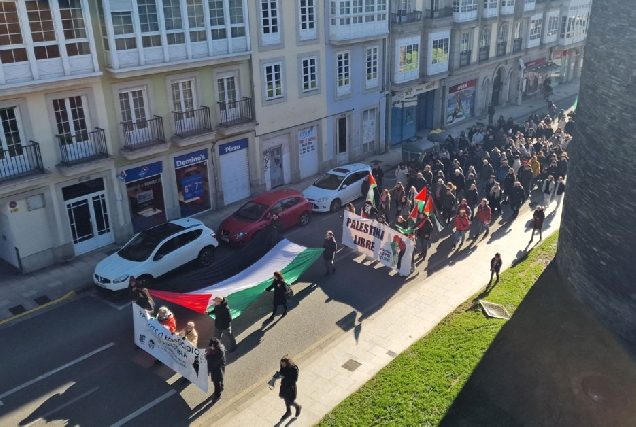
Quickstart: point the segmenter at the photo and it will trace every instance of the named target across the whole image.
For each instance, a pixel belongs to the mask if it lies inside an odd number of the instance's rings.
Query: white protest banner
[[[167,366],[187,379],[206,393],[208,392],[208,377],[207,360],[205,356],[205,350],[194,347],[189,341],[178,335],[171,332],[157,321],[149,317],[148,313],[137,304],[133,303],[134,332],[136,345],[150,354]]]
[[[410,270],[412,255],[415,249],[414,244],[409,238],[386,225],[380,223],[375,220],[364,218],[346,211],[344,213],[342,243],[347,246],[382,263],[384,265],[390,268],[396,268],[401,275],[406,276],[410,275]]]

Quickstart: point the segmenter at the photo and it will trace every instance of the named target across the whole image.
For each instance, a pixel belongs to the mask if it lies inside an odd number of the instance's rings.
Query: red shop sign
[[[529,68],[535,67],[543,64],[547,61],[546,60],[545,58],[541,58],[525,63],[525,65],[528,69]]]
[[[477,79],[474,79],[469,81],[452,86],[449,89],[449,94],[459,92],[466,89],[470,87],[476,87],[477,83]]]

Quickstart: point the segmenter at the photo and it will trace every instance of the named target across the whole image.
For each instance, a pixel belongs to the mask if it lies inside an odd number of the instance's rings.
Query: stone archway
[[[494,76],[493,74],[492,92],[490,100],[493,106],[498,106],[502,104],[502,98],[504,102],[506,96],[502,97],[504,86],[505,76],[505,72],[502,66],[499,66],[495,71]]]

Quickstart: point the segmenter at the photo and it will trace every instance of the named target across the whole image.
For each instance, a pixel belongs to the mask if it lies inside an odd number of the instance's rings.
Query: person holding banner
[[[191,322],[188,322],[185,328],[179,332],[179,335],[186,339],[195,347],[197,346],[198,338],[198,332],[196,331],[194,322],[190,321]]]
[[[205,356],[207,361],[209,374],[214,386],[214,391],[212,397],[212,402],[214,403],[219,400],[224,389],[224,376],[226,364],[225,348],[217,338],[212,338],[209,343],[209,346],[206,350]]]
[[[162,305],[159,309],[157,313],[157,321],[172,333],[176,332],[176,320],[172,312],[166,307]]]
[[[287,314],[287,303],[286,290],[288,285],[286,284],[282,275],[279,271],[274,272],[274,276],[272,284],[267,287],[264,291],[269,292],[274,291],[273,310],[270,320],[273,320],[276,314],[277,308],[279,305],[283,305],[284,311],[281,317],[285,317]]]

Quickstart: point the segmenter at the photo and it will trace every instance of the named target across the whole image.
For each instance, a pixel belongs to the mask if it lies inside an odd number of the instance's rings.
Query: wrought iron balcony
[[[181,137],[185,137],[207,132],[212,131],[212,127],[209,107],[205,106],[201,106],[199,109],[182,112],[173,112],[173,115],[175,127],[174,134]]]
[[[501,57],[506,55],[507,42],[498,42],[496,48],[496,55],[497,57]]]
[[[480,62],[484,62],[488,60],[489,58],[490,50],[490,46],[484,46],[479,48],[479,54],[478,61]]]
[[[219,119],[219,124],[226,127],[248,122],[253,121],[253,115],[252,102],[251,98],[243,97],[242,99],[228,102],[218,102],[219,110],[220,114]]]
[[[61,157],[61,163],[67,166],[88,161],[107,157],[109,156],[104,129],[96,128],[92,131],[85,131],[72,134],[68,134],[56,135],[60,149]]]
[[[163,125],[163,119],[159,116],[154,116],[154,118],[147,120],[142,120],[135,122],[122,122],[122,124],[124,135],[124,149],[130,150],[134,150],[157,144],[164,143],[165,139]]]
[[[12,145],[7,144],[9,149],[0,149],[0,182],[35,174],[44,174],[44,170],[39,143],[30,140],[28,145],[22,145],[18,144]]]
[[[472,52],[471,50],[468,50],[460,52],[460,62],[459,67],[464,67],[470,65],[471,61],[471,56]]]
[[[407,23],[417,22],[421,21],[422,17],[422,11],[413,11],[407,12],[405,9],[396,13],[391,12],[390,16],[391,22],[400,24]]]
[[[513,41],[513,48],[512,53],[517,53],[521,51],[523,39],[521,38],[515,38]]]

